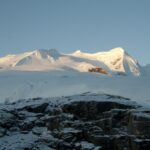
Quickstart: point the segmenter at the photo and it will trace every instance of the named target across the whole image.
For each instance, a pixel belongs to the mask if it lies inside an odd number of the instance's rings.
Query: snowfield
[[[115,95],[119,95],[130,98],[138,102],[143,105],[150,105],[150,95],[149,91],[150,87],[150,77],[145,75],[145,76],[136,77],[132,76],[106,76],[93,73],[67,72],[69,71],[58,71],[36,72],[14,71],[5,71],[0,73],[0,90],[1,102],[8,101],[14,101],[19,99],[23,99],[39,97],[48,97],[63,96],[83,93],[86,92],[106,93]]]
[[[145,67],[141,67],[135,59],[128,54],[121,48],[116,48],[106,52],[100,52],[92,54],[86,53],[79,51],[69,54],[62,54],[55,50],[36,50],[19,54],[13,55],[9,55],[5,57],[0,58],[0,102],[11,101],[15,101],[21,99],[34,98],[39,97],[48,98],[46,97],[64,96],[76,94],[80,94],[85,92],[98,93],[105,93],[109,94],[118,95],[130,98],[145,106],[150,106],[150,78],[149,74],[150,72],[149,65]],[[108,74],[104,74],[100,72],[89,72],[89,69],[98,67],[101,68]]]

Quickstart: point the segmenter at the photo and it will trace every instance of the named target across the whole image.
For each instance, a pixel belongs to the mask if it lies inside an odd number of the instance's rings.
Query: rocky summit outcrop
[[[82,94],[73,96],[57,98],[52,98],[46,99],[38,98],[26,100],[21,100],[13,103],[1,104],[0,107],[0,150],[150,150],[150,111],[143,108],[139,106],[134,102],[126,98],[120,97],[119,96],[92,94]]]

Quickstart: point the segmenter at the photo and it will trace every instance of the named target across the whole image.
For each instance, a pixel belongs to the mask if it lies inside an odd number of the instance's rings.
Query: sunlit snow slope
[[[79,51],[79,50],[71,54],[62,54],[58,52],[58,51],[54,49],[46,50],[44,49],[36,50],[15,55],[9,55],[0,59],[0,65],[1,69],[6,70],[20,70],[33,71],[54,70],[72,70],[82,72],[87,72],[90,70],[88,69],[96,68],[100,68],[106,72],[104,73],[109,75],[115,73],[121,74],[120,73],[130,74],[130,73],[137,76],[140,75],[140,68],[137,61],[129,55],[121,48],[116,48],[106,52],[100,52],[92,54]],[[103,73],[102,70],[101,73]]]
[[[86,58],[92,60],[96,60],[100,62],[102,62],[111,70],[117,72],[129,73],[130,72],[134,74],[135,75],[140,75],[140,67],[137,61],[126,52],[125,51],[124,49],[120,48],[115,48],[111,50],[106,52],[100,52],[92,54],[86,53],[84,53],[79,50],[74,53],[73,52],[73,56],[79,57],[82,58]]]

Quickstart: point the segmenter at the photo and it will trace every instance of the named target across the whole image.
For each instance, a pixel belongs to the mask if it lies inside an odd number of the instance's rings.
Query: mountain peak
[[[61,54],[58,50],[54,49],[49,49],[48,52],[52,57],[60,56]]]
[[[78,54],[82,53],[81,50],[76,50],[74,53],[74,54]]]
[[[61,54],[55,49],[47,49],[49,50],[45,49],[37,49],[33,51],[34,56],[35,55],[39,58],[44,58],[45,59],[49,57],[50,56],[54,58],[54,59],[59,57]]]
[[[139,66],[136,60],[128,54],[122,47],[118,47],[113,49],[112,49],[108,51],[102,51],[95,53],[84,53],[78,50],[77,51],[73,53],[73,57],[74,56],[82,58],[90,59],[91,60],[95,60],[101,62],[109,68],[114,72],[125,73],[132,72],[132,74],[136,75],[140,75]]]
[[[125,50],[121,47],[116,47],[118,48],[111,49],[110,52],[113,52],[123,54],[125,53]]]
[[[36,49],[32,52],[34,53],[38,53],[45,54],[43,53],[48,54],[55,54],[53,53],[61,54],[55,49]]]

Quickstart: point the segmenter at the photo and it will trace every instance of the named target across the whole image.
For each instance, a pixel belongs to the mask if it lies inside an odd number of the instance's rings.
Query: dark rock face
[[[150,134],[150,112],[148,113],[142,112],[138,113],[140,112],[134,112],[136,113],[131,113],[130,119],[129,122],[129,126],[130,132],[131,132],[136,135],[145,135],[149,136]]]
[[[91,72],[95,72],[103,74],[108,74],[108,72],[102,68],[98,67],[94,68],[91,68],[87,71]]]
[[[37,113],[44,113],[44,112],[46,109],[48,105],[48,103],[44,103],[39,105],[33,105],[35,104],[28,106],[24,107],[24,109],[30,112]]]
[[[42,100],[38,99],[38,104],[36,99],[30,104],[26,103],[24,107],[13,106],[9,105],[9,109],[0,109],[0,150],[67,150],[150,150],[150,112],[148,111],[141,110],[132,105],[129,105],[114,101],[80,101],[70,102],[66,104],[56,104],[54,105],[49,102],[42,102]]]
[[[102,117],[101,114],[104,112],[106,112],[112,109],[118,108],[119,109],[128,109],[132,108],[132,106],[128,106],[124,104],[120,104],[115,102],[100,102],[92,101],[88,102],[82,101],[80,102],[75,102],[70,105],[71,104],[66,105],[62,108],[64,112],[69,113],[71,113],[75,115],[80,118],[88,120],[93,120],[98,119]]]

